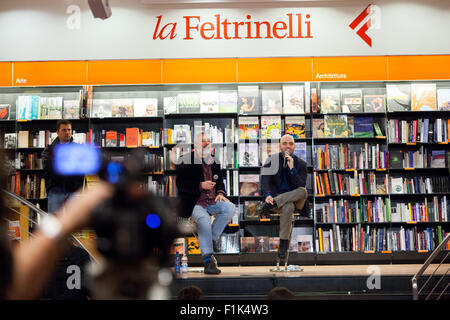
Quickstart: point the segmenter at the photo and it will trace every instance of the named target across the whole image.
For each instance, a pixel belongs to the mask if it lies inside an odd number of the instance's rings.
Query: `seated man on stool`
[[[280,141],[280,152],[272,155],[267,159],[261,172],[262,176],[261,181],[261,185],[262,193],[265,197],[265,201],[263,201],[256,206],[256,214],[261,215],[268,211],[272,210],[280,213],[280,243],[278,253],[279,260],[286,262],[287,252],[289,248],[293,216],[294,211],[303,209],[307,200],[307,191],[305,188],[307,176],[307,163],[294,155],[295,146],[294,139],[289,135],[284,135]]]
[[[176,182],[180,203],[180,216],[187,218],[191,216],[195,220],[198,225],[198,237],[200,249],[203,256],[205,274],[218,274],[221,272],[217,267],[215,259],[212,254],[218,251],[218,239],[234,214],[235,210],[235,206],[225,196],[225,189],[222,172],[219,164],[215,162],[211,155],[211,141],[209,133],[200,133],[195,137],[194,144],[194,152],[184,162],[176,167]],[[216,216],[212,225],[210,219],[211,214]]]

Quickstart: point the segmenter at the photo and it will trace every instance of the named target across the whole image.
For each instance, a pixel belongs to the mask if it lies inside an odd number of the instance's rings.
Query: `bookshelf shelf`
[[[164,117],[166,119],[176,119],[193,118],[197,118],[201,117],[202,119],[215,118],[237,118],[238,115],[236,111],[236,113],[187,113],[169,114],[165,114]]]
[[[386,137],[379,137],[381,138],[375,137],[344,137],[340,138],[334,137],[326,137],[322,138],[313,138],[313,142],[318,142],[318,144],[328,142],[341,143],[358,142],[362,143],[365,142],[369,142],[376,143],[381,141],[379,140],[386,140]]]
[[[343,113],[339,112],[341,113],[315,113],[309,114],[314,118],[322,118],[326,115],[344,115],[358,117],[385,117],[386,115],[386,113],[382,112],[369,112],[349,113]]]

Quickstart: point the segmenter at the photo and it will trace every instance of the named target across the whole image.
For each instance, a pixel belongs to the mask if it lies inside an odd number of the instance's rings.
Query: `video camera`
[[[160,266],[168,265],[169,251],[174,239],[177,235],[175,201],[168,201],[164,198],[142,189],[140,180],[143,173],[153,171],[151,167],[144,165],[144,151],[137,149],[127,155],[123,162],[109,160],[109,155],[93,145],[69,143],[56,145],[54,151],[53,166],[55,174],[66,176],[89,175],[97,174],[100,178],[114,186],[114,196],[96,209],[93,215],[92,225],[98,237],[98,251],[112,261],[129,263],[149,257],[157,258]]]

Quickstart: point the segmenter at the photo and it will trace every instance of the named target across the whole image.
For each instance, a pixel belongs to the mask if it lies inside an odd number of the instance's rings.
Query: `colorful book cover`
[[[411,111],[411,86],[408,84],[387,84],[386,87],[388,112],[402,111]]]
[[[299,252],[313,252],[313,240],[312,235],[297,235],[298,251]]]
[[[200,112],[203,113],[218,113],[219,111],[219,92],[217,91],[201,91],[200,94]]]
[[[39,96],[19,96],[17,102],[17,115],[16,113],[17,120],[34,120],[39,118]]]
[[[321,113],[325,114],[328,113],[340,113],[341,111],[341,107],[340,103],[341,99],[340,95],[340,91],[336,89],[322,89],[321,92]]]
[[[362,90],[360,89],[342,89],[341,92],[341,108],[343,113],[359,113],[363,112],[362,103]]]
[[[436,83],[419,84],[414,83],[411,85],[412,99],[412,111],[437,111]]]
[[[133,102],[134,108],[134,117],[156,117],[158,114],[158,99],[156,98],[135,98]]]
[[[364,98],[364,112],[369,112],[367,113],[374,112],[385,112],[386,110],[386,96],[384,95],[365,95]]]
[[[94,118],[99,118],[112,117],[112,100],[110,99],[94,99],[93,102],[92,112],[91,117]]]
[[[199,246],[199,242],[197,237],[188,237],[187,240],[187,254],[201,254],[201,251]]]
[[[240,114],[245,114],[260,113],[261,107],[260,109],[259,94],[259,90],[258,86],[238,86],[238,106]]]
[[[325,137],[324,132],[324,119],[312,119],[313,129],[313,137],[316,138],[323,138]]]
[[[261,138],[264,139],[280,139],[281,137],[281,116],[261,116]]]
[[[280,238],[278,237],[269,237],[269,252],[278,252],[279,244],[280,242]]]
[[[192,139],[191,138],[191,132],[190,125],[186,124],[175,124],[174,127],[172,134],[172,142],[175,143],[191,143]]]
[[[285,134],[289,134],[290,135],[295,139],[302,139],[306,138],[305,123],[305,116],[286,116],[285,119]]]
[[[79,119],[80,117],[80,100],[64,100],[63,105],[64,103],[63,110],[63,118],[66,119]]]
[[[194,92],[190,93],[179,93],[177,98],[178,102],[178,107],[179,113],[199,113],[200,111],[200,93],[198,92]]]
[[[324,117],[325,129],[325,137],[340,138],[348,137],[348,131],[347,116],[345,115],[325,115]]]
[[[305,142],[297,142],[299,143],[295,143],[295,147],[294,154],[295,155],[300,159],[305,160],[303,161],[307,162],[307,143]]]
[[[282,89],[283,93],[283,114],[301,114],[305,112],[304,107],[305,102],[304,95],[304,85],[283,85]]]
[[[255,167],[259,166],[259,164],[258,143],[239,143],[239,149],[238,147],[239,155],[239,166],[242,167]]]
[[[389,151],[389,158],[390,168],[393,169],[403,169],[403,154],[401,150],[396,150],[392,149],[390,150]]]
[[[258,139],[259,137],[259,121],[258,117],[239,117],[239,139]]]
[[[265,114],[280,114],[282,110],[282,91],[280,90],[263,90],[261,91],[262,103],[262,113]]]
[[[434,168],[445,168],[445,159],[446,151],[444,150],[432,150],[431,153],[432,153],[431,160],[431,167]]]
[[[0,104],[0,120],[9,120],[10,114],[10,105],[8,104]]]
[[[134,117],[134,109],[133,100],[131,99],[111,99],[112,118],[113,117]]]
[[[258,201],[244,201],[243,209],[244,215],[244,219],[247,220],[259,220],[260,218],[260,217],[256,212],[256,203],[257,205]]]
[[[255,237],[241,237],[240,239],[241,245],[240,252],[243,253],[254,253],[256,248]]]
[[[238,98],[237,91],[220,91],[219,94],[219,112],[222,113],[233,113],[237,112],[237,106]]]
[[[239,191],[240,196],[259,196],[259,194],[260,178],[258,174],[240,174],[239,177]]]
[[[354,137],[372,137],[374,136],[373,127],[374,124],[373,117],[355,117],[354,120]]]
[[[446,89],[437,89],[438,106],[438,110],[441,111],[450,111],[450,89],[444,88]]]

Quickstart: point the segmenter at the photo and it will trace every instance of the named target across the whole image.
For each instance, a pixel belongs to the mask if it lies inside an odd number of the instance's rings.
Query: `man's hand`
[[[200,185],[203,190],[209,190],[213,189],[216,183],[211,181],[204,181],[203,183],[202,181]]]
[[[269,195],[265,200],[265,202],[270,204],[273,205],[274,205],[274,201],[273,197]]]
[[[294,166],[294,161],[293,157],[289,155],[285,155],[285,158],[288,166],[291,170]]]
[[[230,201],[221,193],[220,193],[216,196],[215,200],[216,202],[219,201],[221,202],[226,201]]]

